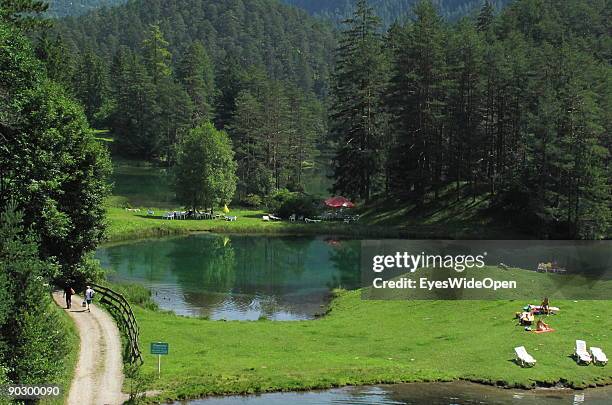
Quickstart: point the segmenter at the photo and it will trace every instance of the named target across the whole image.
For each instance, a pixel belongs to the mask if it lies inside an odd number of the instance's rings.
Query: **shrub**
[[[276,214],[282,218],[286,219],[295,214],[298,216],[313,218],[320,214],[320,205],[318,200],[312,196],[303,193],[291,192],[286,189],[282,189],[277,191],[268,197],[266,205],[270,213]]]
[[[258,195],[254,194],[249,194],[241,201],[241,205],[252,208],[259,208],[262,206],[263,202],[262,198]]]
[[[267,210],[271,213],[277,213],[278,215],[280,209],[282,205],[293,197],[294,193],[292,193],[286,189],[279,189],[268,196],[266,200],[266,206]]]

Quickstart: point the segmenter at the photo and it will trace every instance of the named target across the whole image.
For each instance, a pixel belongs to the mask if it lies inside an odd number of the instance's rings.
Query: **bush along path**
[[[112,318],[109,314],[92,304],[90,313],[80,306],[82,298],[74,295],[72,309],[66,310],[76,325],[80,338],[80,345],[79,356],[73,380],[68,397],[67,405],[100,404],[118,405],[127,400],[127,395],[123,394],[121,389],[124,381],[121,343],[119,331]],[[53,296],[56,303],[65,309],[65,302],[61,293],[56,292]]]

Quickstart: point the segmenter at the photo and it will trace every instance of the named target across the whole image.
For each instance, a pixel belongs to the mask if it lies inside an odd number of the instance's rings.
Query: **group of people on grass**
[[[528,305],[522,312],[518,312],[514,315],[519,321],[519,325],[525,326],[525,330],[532,331],[532,327],[535,321],[536,323],[536,327],[535,331],[541,333],[555,331],[540,317],[536,322],[535,319],[536,315],[547,315],[553,314],[559,309],[550,306],[549,298],[545,297],[540,306]]]

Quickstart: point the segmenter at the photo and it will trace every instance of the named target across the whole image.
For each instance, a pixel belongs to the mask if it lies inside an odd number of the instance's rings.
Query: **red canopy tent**
[[[333,197],[326,200],[324,202],[328,207],[335,208],[354,208],[355,206],[356,205],[346,198],[345,197],[337,196],[338,197]]]

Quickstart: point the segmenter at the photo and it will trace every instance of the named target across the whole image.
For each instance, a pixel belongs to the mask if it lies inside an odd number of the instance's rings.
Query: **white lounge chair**
[[[600,348],[594,347],[590,348],[594,364],[604,366],[608,363],[608,359],[604,352]]]
[[[230,222],[237,221],[237,216],[227,216],[226,215],[225,220]]]
[[[263,221],[268,222],[270,221],[270,217],[266,215],[265,215],[262,217]]]
[[[520,346],[515,348],[515,352],[517,357],[516,362],[522,366],[520,367],[533,367],[536,363],[537,362],[532,356],[528,354],[524,346]]]
[[[174,213],[170,212],[168,212],[164,214],[163,219],[172,220],[174,219]]]
[[[587,349],[586,342],[582,340],[576,340],[576,344],[574,356],[575,356],[576,360],[579,364],[583,364],[586,365],[590,364],[592,360],[591,356],[588,352]]]
[[[269,216],[270,220],[275,221],[279,221],[283,220],[281,218],[271,214]]]

